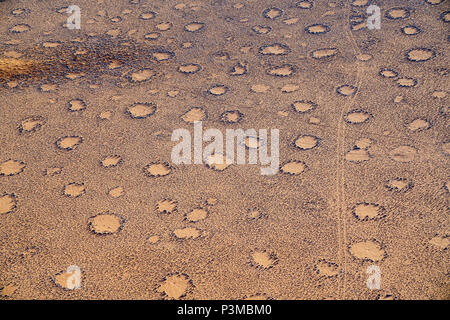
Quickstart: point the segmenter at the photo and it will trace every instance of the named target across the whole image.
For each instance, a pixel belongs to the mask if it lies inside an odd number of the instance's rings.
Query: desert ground
[[[448,0],[275,0],[178,0],[97,0],[49,1],[0,0],[0,299],[427,299],[449,299],[449,186],[449,34],[450,8]],[[204,129],[279,129],[279,173],[261,176],[259,164],[174,164],[171,157],[173,131],[180,128],[191,130],[195,121],[202,121]],[[368,28],[368,5],[380,7],[380,29]],[[70,29],[68,5],[80,7],[80,29]],[[379,288],[367,286],[371,265],[379,270]],[[245,150],[259,147],[264,141],[248,138]]]

